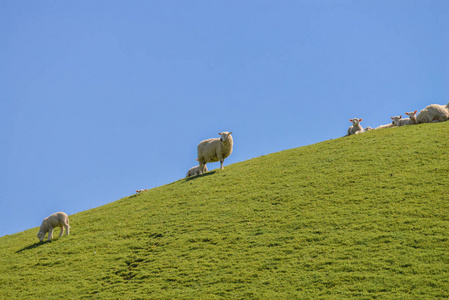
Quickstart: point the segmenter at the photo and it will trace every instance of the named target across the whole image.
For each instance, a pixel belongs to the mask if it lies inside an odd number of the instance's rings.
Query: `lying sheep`
[[[354,134],[362,133],[364,130],[360,123],[363,119],[354,118],[352,119],[348,120],[354,124],[348,128],[348,131],[347,136]]]
[[[405,114],[409,116],[409,118],[402,119],[402,116],[400,116],[400,120],[398,120],[397,126],[412,125],[417,124],[416,115],[417,111],[416,110],[413,112],[406,112]]]
[[[445,121],[449,119],[449,101],[447,105],[443,105],[433,104],[428,106],[419,112],[419,113],[416,118],[418,124],[419,123],[423,123],[438,122]]]
[[[390,124],[382,125],[379,126],[374,129],[378,130],[376,129],[381,129],[395,127],[397,126],[399,121],[401,118],[401,116],[393,116],[395,117],[391,117],[392,121]]]
[[[200,174],[200,166],[197,166],[190,168],[187,173],[186,177],[188,177],[195,176]],[[205,164],[204,168],[204,172],[208,172],[207,167]]]
[[[201,141],[197,148],[198,153],[199,169],[200,175],[207,171],[206,164],[209,162],[215,162],[220,161],[220,168],[223,169],[223,165],[224,159],[228,157],[232,153],[233,147],[233,140],[231,136],[232,132],[224,132],[218,134],[222,136],[219,138],[213,138]]]
[[[48,232],[48,242],[49,240],[50,242],[53,237],[53,229],[58,226],[59,226],[61,230],[59,236],[60,237],[61,237],[63,233],[65,227],[66,233],[66,235],[69,235],[69,227],[70,229],[68,215],[63,212],[57,212],[45,218],[41,224],[39,232],[38,231],[37,236],[42,243],[44,239],[47,232]]]
[[[389,124],[381,125],[375,128],[375,130],[380,129],[395,127],[396,125],[392,123]]]

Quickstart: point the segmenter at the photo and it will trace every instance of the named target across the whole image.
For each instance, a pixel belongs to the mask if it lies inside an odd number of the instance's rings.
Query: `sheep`
[[[44,239],[47,232],[48,232],[48,242],[49,240],[50,242],[53,237],[53,229],[58,226],[59,226],[61,230],[59,236],[60,237],[61,237],[63,233],[65,227],[66,233],[66,235],[69,235],[69,228],[71,228],[69,225],[69,220],[67,214],[63,212],[57,212],[45,218],[42,223],[39,232],[36,234],[41,243]]]
[[[188,177],[195,176],[200,174],[200,166],[197,166],[190,168],[187,173],[186,177]],[[204,168],[204,172],[208,172],[207,167],[205,164]]]
[[[395,127],[396,125],[392,123],[389,124],[381,125],[375,128],[375,130],[380,129]]]
[[[398,120],[397,126],[412,125],[417,124],[416,115],[417,111],[416,110],[413,112],[406,112],[405,114],[409,116],[409,118],[402,119],[401,115],[400,117],[400,120]]]
[[[449,101],[447,105],[442,105],[434,104],[427,106],[427,107],[420,111],[416,117],[417,123],[425,123],[438,122],[445,121],[449,119]]]
[[[376,130],[379,129],[390,128],[395,127],[397,126],[399,121],[401,118],[401,116],[393,116],[395,117],[391,117],[392,121],[392,123],[384,125],[381,125],[375,128]]]
[[[354,124],[348,128],[348,131],[347,136],[354,134],[362,133],[364,130],[360,123],[363,119],[354,118],[352,119],[348,120]]]
[[[199,165],[199,174],[202,174],[207,171],[206,166],[207,162],[215,162],[220,161],[220,169],[223,169],[223,165],[224,159],[228,157],[232,153],[233,149],[233,140],[231,136],[232,132],[223,132],[219,134],[221,138],[213,138],[201,141],[198,146],[197,149]]]

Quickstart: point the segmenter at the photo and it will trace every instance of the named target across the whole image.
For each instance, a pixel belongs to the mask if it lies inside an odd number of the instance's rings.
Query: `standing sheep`
[[[449,101],[447,105],[443,105],[433,104],[428,106],[419,112],[416,118],[418,123],[425,123],[438,122],[445,121],[449,119]]]
[[[232,132],[224,132],[219,134],[221,138],[213,138],[201,141],[197,148],[198,153],[199,169],[200,175],[207,171],[206,164],[209,162],[215,162],[220,161],[220,168],[223,169],[223,165],[224,159],[228,157],[232,153],[233,147],[233,140],[231,136]]]
[[[347,136],[349,136],[353,134],[363,133],[364,129],[363,128],[360,124],[360,123],[363,119],[354,118],[349,120],[353,125],[348,128],[348,131]]]
[[[405,119],[400,118],[400,120],[398,120],[397,126],[412,125],[417,124],[416,115],[417,111],[416,110],[413,112],[406,112],[405,114],[409,116],[409,118],[405,118]]]
[[[53,229],[58,226],[59,226],[61,230],[59,236],[60,237],[61,237],[63,233],[65,227],[66,233],[66,235],[69,235],[69,227],[70,229],[68,215],[63,212],[57,212],[45,218],[42,223],[39,231],[37,234],[38,239],[39,239],[42,243],[44,239],[47,232],[48,232],[48,242],[49,240],[50,242],[53,237]]]

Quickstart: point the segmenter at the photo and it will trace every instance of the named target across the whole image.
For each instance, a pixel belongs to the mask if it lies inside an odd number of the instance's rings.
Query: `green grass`
[[[0,299],[179,299],[340,299],[344,298],[371,299],[432,299],[449,297],[449,122],[380,130],[275,153],[232,165],[191,179],[183,179],[138,195],[130,196],[101,207],[70,216],[71,234],[46,243],[38,243],[36,236],[37,228],[0,238]]]

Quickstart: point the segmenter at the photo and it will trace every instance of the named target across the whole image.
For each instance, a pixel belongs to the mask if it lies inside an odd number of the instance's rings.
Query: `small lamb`
[[[428,106],[419,112],[416,118],[418,124],[419,123],[425,123],[438,122],[445,121],[449,119],[449,101],[447,105],[443,105],[433,104]]]
[[[399,121],[402,117],[400,116],[393,116],[395,117],[391,117],[392,121],[390,124],[382,125],[379,126],[375,128],[376,130],[379,129],[390,128],[395,127],[397,126]]]
[[[195,175],[200,175],[200,166],[197,166],[190,168],[187,173],[186,177],[197,176]],[[208,172],[207,167],[205,164],[204,168],[204,172]]]
[[[413,125],[417,124],[416,115],[417,111],[416,110],[413,112],[406,112],[405,114],[409,116],[409,118],[402,119],[402,116],[400,116],[400,120],[398,120],[397,126],[412,125]]]
[[[198,146],[197,149],[199,165],[199,171],[202,175],[206,170],[206,164],[209,162],[215,162],[220,161],[220,169],[223,169],[223,165],[224,159],[228,157],[232,153],[233,147],[233,140],[231,136],[232,132],[224,132],[219,134],[221,138],[213,138],[201,141]]]
[[[353,125],[348,128],[348,131],[347,136],[349,136],[353,134],[357,134],[365,132],[364,131],[363,127],[360,124],[360,123],[363,119],[354,118],[349,120]]]
[[[59,226],[61,230],[59,236],[60,237],[61,237],[63,233],[65,227],[66,233],[66,235],[69,235],[69,220],[67,214],[63,212],[57,212],[45,218],[42,223],[39,232],[36,234],[41,243],[44,239],[47,232],[48,232],[48,242],[49,240],[50,242],[53,237],[53,230],[54,228]]]

